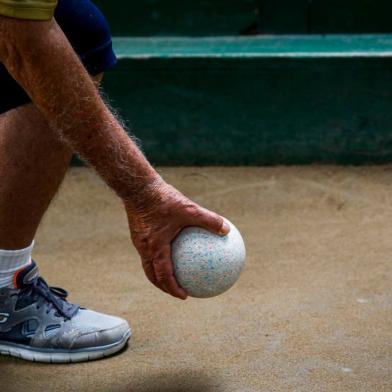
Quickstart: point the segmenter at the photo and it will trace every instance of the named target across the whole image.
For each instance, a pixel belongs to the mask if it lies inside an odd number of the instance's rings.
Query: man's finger
[[[184,289],[181,288],[178,284],[174,275],[170,275],[167,279],[164,284],[165,287],[171,295],[172,295],[183,300],[187,299],[187,294]]]
[[[183,299],[187,299],[187,294],[184,289],[179,286],[175,278],[171,258],[171,247],[167,245],[160,255],[160,257],[154,260],[153,267],[154,265],[155,276],[159,287],[164,287],[168,293],[178,298]]]
[[[217,214],[210,211],[202,207],[199,207],[199,212],[193,220],[192,225],[199,226],[204,228],[216,234],[224,236],[228,234],[230,230],[230,226],[222,217]]]
[[[153,285],[159,289],[160,289],[167,293],[167,290],[163,287],[162,287],[158,284],[157,279],[155,275],[155,272],[152,260],[150,261],[143,261],[143,267],[145,274],[148,279]]]

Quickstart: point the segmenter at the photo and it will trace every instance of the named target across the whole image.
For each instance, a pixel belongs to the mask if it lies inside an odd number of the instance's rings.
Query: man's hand
[[[155,286],[177,298],[186,299],[187,295],[186,291],[179,286],[174,275],[171,257],[171,243],[178,234],[182,228],[189,226],[199,226],[219,235],[227,235],[230,229],[228,224],[218,215],[201,207],[187,198],[174,188],[161,180],[157,181],[145,189],[141,198],[141,205],[135,209],[134,203],[130,206],[125,202],[133,242],[141,257],[144,270],[147,277]]]

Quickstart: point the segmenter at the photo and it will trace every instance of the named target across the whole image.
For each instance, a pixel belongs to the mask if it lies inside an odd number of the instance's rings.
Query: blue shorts
[[[109,27],[105,18],[96,6],[89,0],[59,0],[55,15],[55,19],[62,29],[90,75],[95,76],[105,71],[109,68],[116,64],[117,60],[112,48],[112,40]],[[4,66],[0,63],[0,114],[17,107],[31,102],[30,98],[18,83],[13,79]]]

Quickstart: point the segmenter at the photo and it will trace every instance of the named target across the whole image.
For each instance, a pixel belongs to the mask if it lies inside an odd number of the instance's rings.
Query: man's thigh
[[[59,0],[55,15],[56,21],[60,26],[83,63],[88,72],[93,76],[97,76],[116,64],[116,58],[112,48],[112,41],[109,27],[105,18],[96,6],[89,0]],[[4,66],[0,63],[0,114],[31,102],[30,98],[18,84],[10,75]]]

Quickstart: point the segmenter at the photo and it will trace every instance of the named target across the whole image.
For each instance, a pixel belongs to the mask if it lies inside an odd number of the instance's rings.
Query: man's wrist
[[[163,198],[162,190],[165,185],[164,181],[158,173],[155,171],[150,175],[145,177],[140,182],[140,178],[137,182],[139,182],[121,197],[128,211],[137,214],[144,214],[154,209],[155,206],[160,204]]]

